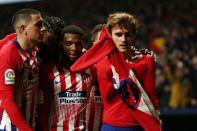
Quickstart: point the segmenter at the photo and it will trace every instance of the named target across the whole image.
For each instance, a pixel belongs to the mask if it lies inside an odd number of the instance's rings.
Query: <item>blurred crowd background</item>
[[[0,38],[13,31],[11,24],[11,18],[14,12],[20,8],[29,7],[37,9],[48,15],[58,16],[65,20],[66,24],[76,24],[82,27],[87,33],[87,48],[90,41],[88,40],[89,32],[93,29],[95,25],[105,23],[109,13],[124,11],[133,14],[138,18],[140,25],[138,32],[136,44],[138,48],[147,48],[152,50],[157,54],[156,71],[156,84],[160,105],[162,115],[167,124],[166,129],[170,130],[175,130],[174,126],[178,123],[181,128],[181,123],[190,122],[195,121],[197,117],[197,0],[40,0],[42,1],[32,2],[16,3],[0,5],[1,10],[0,15]],[[197,130],[197,128],[190,124],[188,129],[191,131]],[[176,118],[172,117],[176,115]]]

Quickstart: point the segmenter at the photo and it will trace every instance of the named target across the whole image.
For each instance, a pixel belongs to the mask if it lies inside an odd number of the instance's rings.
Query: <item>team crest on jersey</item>
[[[15,84],[15,73],[13,69],[7,69],[5,72],[5,84],[9,85],[10,84]]]

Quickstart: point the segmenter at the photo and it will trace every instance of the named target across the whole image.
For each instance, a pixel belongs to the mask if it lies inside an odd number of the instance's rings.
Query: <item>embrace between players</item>
[[[155,58],[155,54],[147,49],[137,50],[135,47],[135,41],[138,25],[138,21],[133,15],[126,13],[114,13],[109,15],[106,24],[97,26],[92,34],[93,43],[91,48],[87,50],[84,47],[84,32],[78,25],[71,25],[65,26],[64,21],[57,17],[49,16],[42,16],[39,11],[32,9],[21,9],[14,14],[12,21],[13,28],[15,29],[15,33],[8,35],[0,41],[0,124],[0,131],[13,131],[17,130],[22,131],[30,131],[34,130],[43,131],[84,131],[82,130],[94,131],[98,130],[105,131],[161,131],[161,120],[159,119],[158,102],[155,87],[154,62]]]

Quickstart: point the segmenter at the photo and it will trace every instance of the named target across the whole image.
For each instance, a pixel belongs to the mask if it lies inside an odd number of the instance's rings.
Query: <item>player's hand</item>
[[[156,62],[157,60],[157,55],[152,51],[148,49],[144,48],[145,49],[140,49],[140,53],[141,52],[145,55],[149,55],[153,57]]]
[[[133,46],[131,46],[131,50],[132,50],[134,57],[133,55],[132,60],[135,60],[141,58],[145,55],[149,55],[153,57],[156,62],[157,60],[157,55],[152,51],[145,48],[141,49],[140,50]]]
[[[134,61],[143,57],[143,54],[139,51],[141,50],[139,50],[133,46],[131,46],[132,54],[133,54],[131,58],[132,61]]]

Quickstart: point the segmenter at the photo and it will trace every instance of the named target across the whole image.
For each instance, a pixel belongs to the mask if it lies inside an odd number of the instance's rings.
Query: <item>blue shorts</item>
[[[144,129],[143,128],[139,126],[127,127],[115,126],[107,124],[102,124],[101,129],[101,131],[144,131]]]

